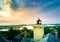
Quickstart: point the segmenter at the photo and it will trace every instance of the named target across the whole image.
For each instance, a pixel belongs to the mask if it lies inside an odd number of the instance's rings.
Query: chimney
[[[28,37],[27,36],[27,31],[25,29],[24,34],[24,38]]]
[[[55,32],[56,42],[58,42],[58,31],[56,29]]]

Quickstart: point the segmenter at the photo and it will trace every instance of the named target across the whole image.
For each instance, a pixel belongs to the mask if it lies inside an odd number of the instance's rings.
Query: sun
[[[11,17],[11,12],[7,11],[0,11],[0,16],[5,17]]]

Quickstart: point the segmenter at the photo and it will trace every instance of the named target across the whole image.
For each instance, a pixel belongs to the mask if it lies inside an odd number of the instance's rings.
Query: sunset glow
[[[3,24],[35,24],[37,19],[39,18],[41,19],[43,24],[50,24],[50,23],[53,23],[53,24],[60,23],[60,19],[57,18],[60,18],[60,14],[59,13],[60,13],[60,8],[59,8],[60,7],[58,3],[60,2],[58,0],[56,0],[57,2],[54,1],[48,1],[48,0],[46,1],[39,0],[38,2],[37,0],[30,0],[28,1],[28,0],[8,0],[8,1],[7,0],[0,0],[0,3],[1,5],[0,5],[0,22],[2,26]],[[44,2],[46,2],[45,4]],[[54,4],[55,3],[55,5]],[[48,2],[49,2],[49,3]],[[58,3],[57,2],[58,2]],[[52,21],[51,21],[52,20]]]
[[[11,17],[11,13],[9,12],[4,11],[0,11],[0,15],[3,17]]]

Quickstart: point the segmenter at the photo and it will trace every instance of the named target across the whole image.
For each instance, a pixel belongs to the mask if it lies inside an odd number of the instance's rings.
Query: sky
[[[60,16],[60,0],[7,0],[9,1],[4,0],[0,0],[0,25],[4,25],[11,24],[13,25],[18,24],[36,24],[36,21],[39,17],[41,19],[43,24],[55,24],[60,23],[60,18],[59,20]]]

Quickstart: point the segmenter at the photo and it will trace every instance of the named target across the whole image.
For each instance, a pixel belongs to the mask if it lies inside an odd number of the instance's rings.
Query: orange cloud
[[[36,12],[37,14],[38,9],[29,9],[31,8],[27,9],[25,8],[21,10],[15,10],[17,11],[12,10],[10,15],[13,17],[6,17],[0,16],[0,20],[4,20],[0,22],[2,22],[5,23],[9,23],[13,24],[14,23],[19,24],[20,23],[22,24],[27,23],[28,24],[34,21],[32,21],[35,17]],[[5,22],[3,22],[3,21],[4,21]]]
[[[3,24],[29,24],[36,23],[37,18],[43,18],[41,16],[43,15],[40,16],[38,12],[39,9],[37,8],[23,8],[23,7],[16,9],[18,10],[13,10],[10,6],[10,4],[7,4],[6,6],[6,0],[5,1],[5,7],[3,11],[1,9],[0,14],[0,23]],[[35,4],[34,2],[33,4]],[[7,7],[7,8],[6,9],[6,7]]]

